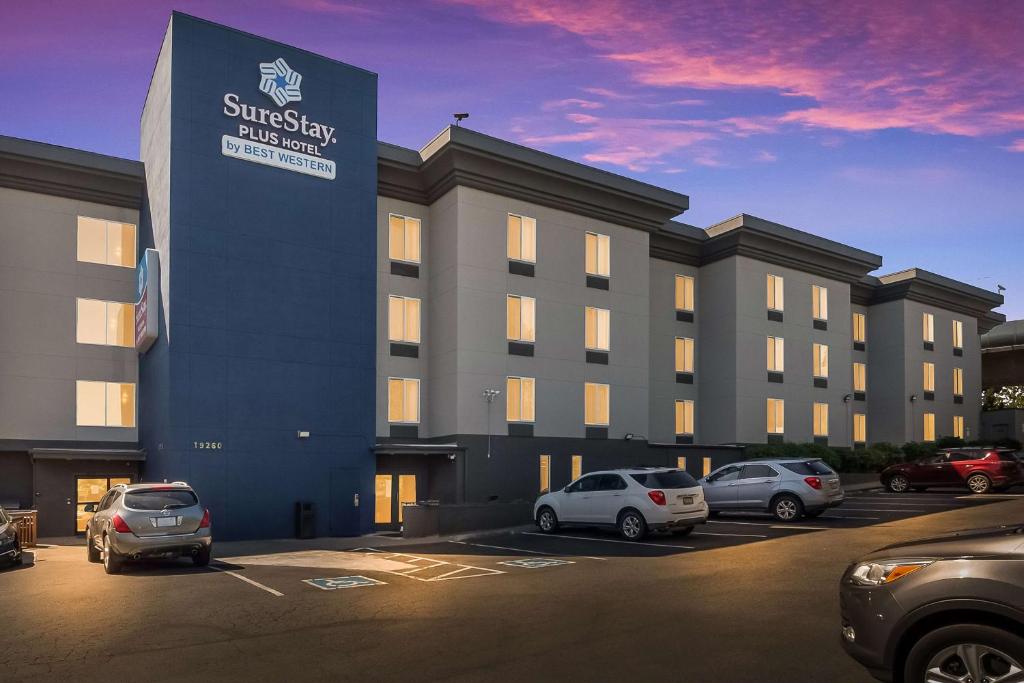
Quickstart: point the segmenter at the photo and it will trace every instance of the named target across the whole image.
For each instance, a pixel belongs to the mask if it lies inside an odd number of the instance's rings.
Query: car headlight
[[[850,576],[850,580],[857,585],[868,586],[878,586],[892,583],[905,576],[932,564],[935,560],[931,559],[908,559],[906,560],[891,560],[874,562],[870,561],[857,564]]]

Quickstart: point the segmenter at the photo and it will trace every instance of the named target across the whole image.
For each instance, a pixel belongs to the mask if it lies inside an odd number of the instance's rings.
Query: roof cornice
[[[1002,295],[920,269],[914,268],[887,275],[879,276],[872,292],[871,305],[879,304],[895,300],[906,299],[971,316],[978,320],[979,331],[983,333],[1006,318],[1002,315],[991,310],[1003,304]]]

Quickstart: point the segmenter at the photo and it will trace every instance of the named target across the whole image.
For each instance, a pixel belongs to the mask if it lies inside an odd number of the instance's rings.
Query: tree
[[[985,389],[983,392],[983,410],[1018,409],[1024,409],[1024,386],[1017,385],[1015,386],[1007,386],[996,388]]]

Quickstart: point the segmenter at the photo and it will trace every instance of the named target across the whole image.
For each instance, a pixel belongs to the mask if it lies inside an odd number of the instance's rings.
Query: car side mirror
[[[95,513],[97,506],[95,503],[89,503],[84,506],[83,511],[87,513]]]
[[[563,490],[564,493],[571,493],[570,486],[566,486]]]

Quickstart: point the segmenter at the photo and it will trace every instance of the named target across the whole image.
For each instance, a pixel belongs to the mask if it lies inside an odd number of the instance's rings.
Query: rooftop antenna
[[[456,121],[455,125],[458,126],[460,125],[461,121],[469,117],[469,112],[464,112],[462,113],[454,113],[453,115]]]

